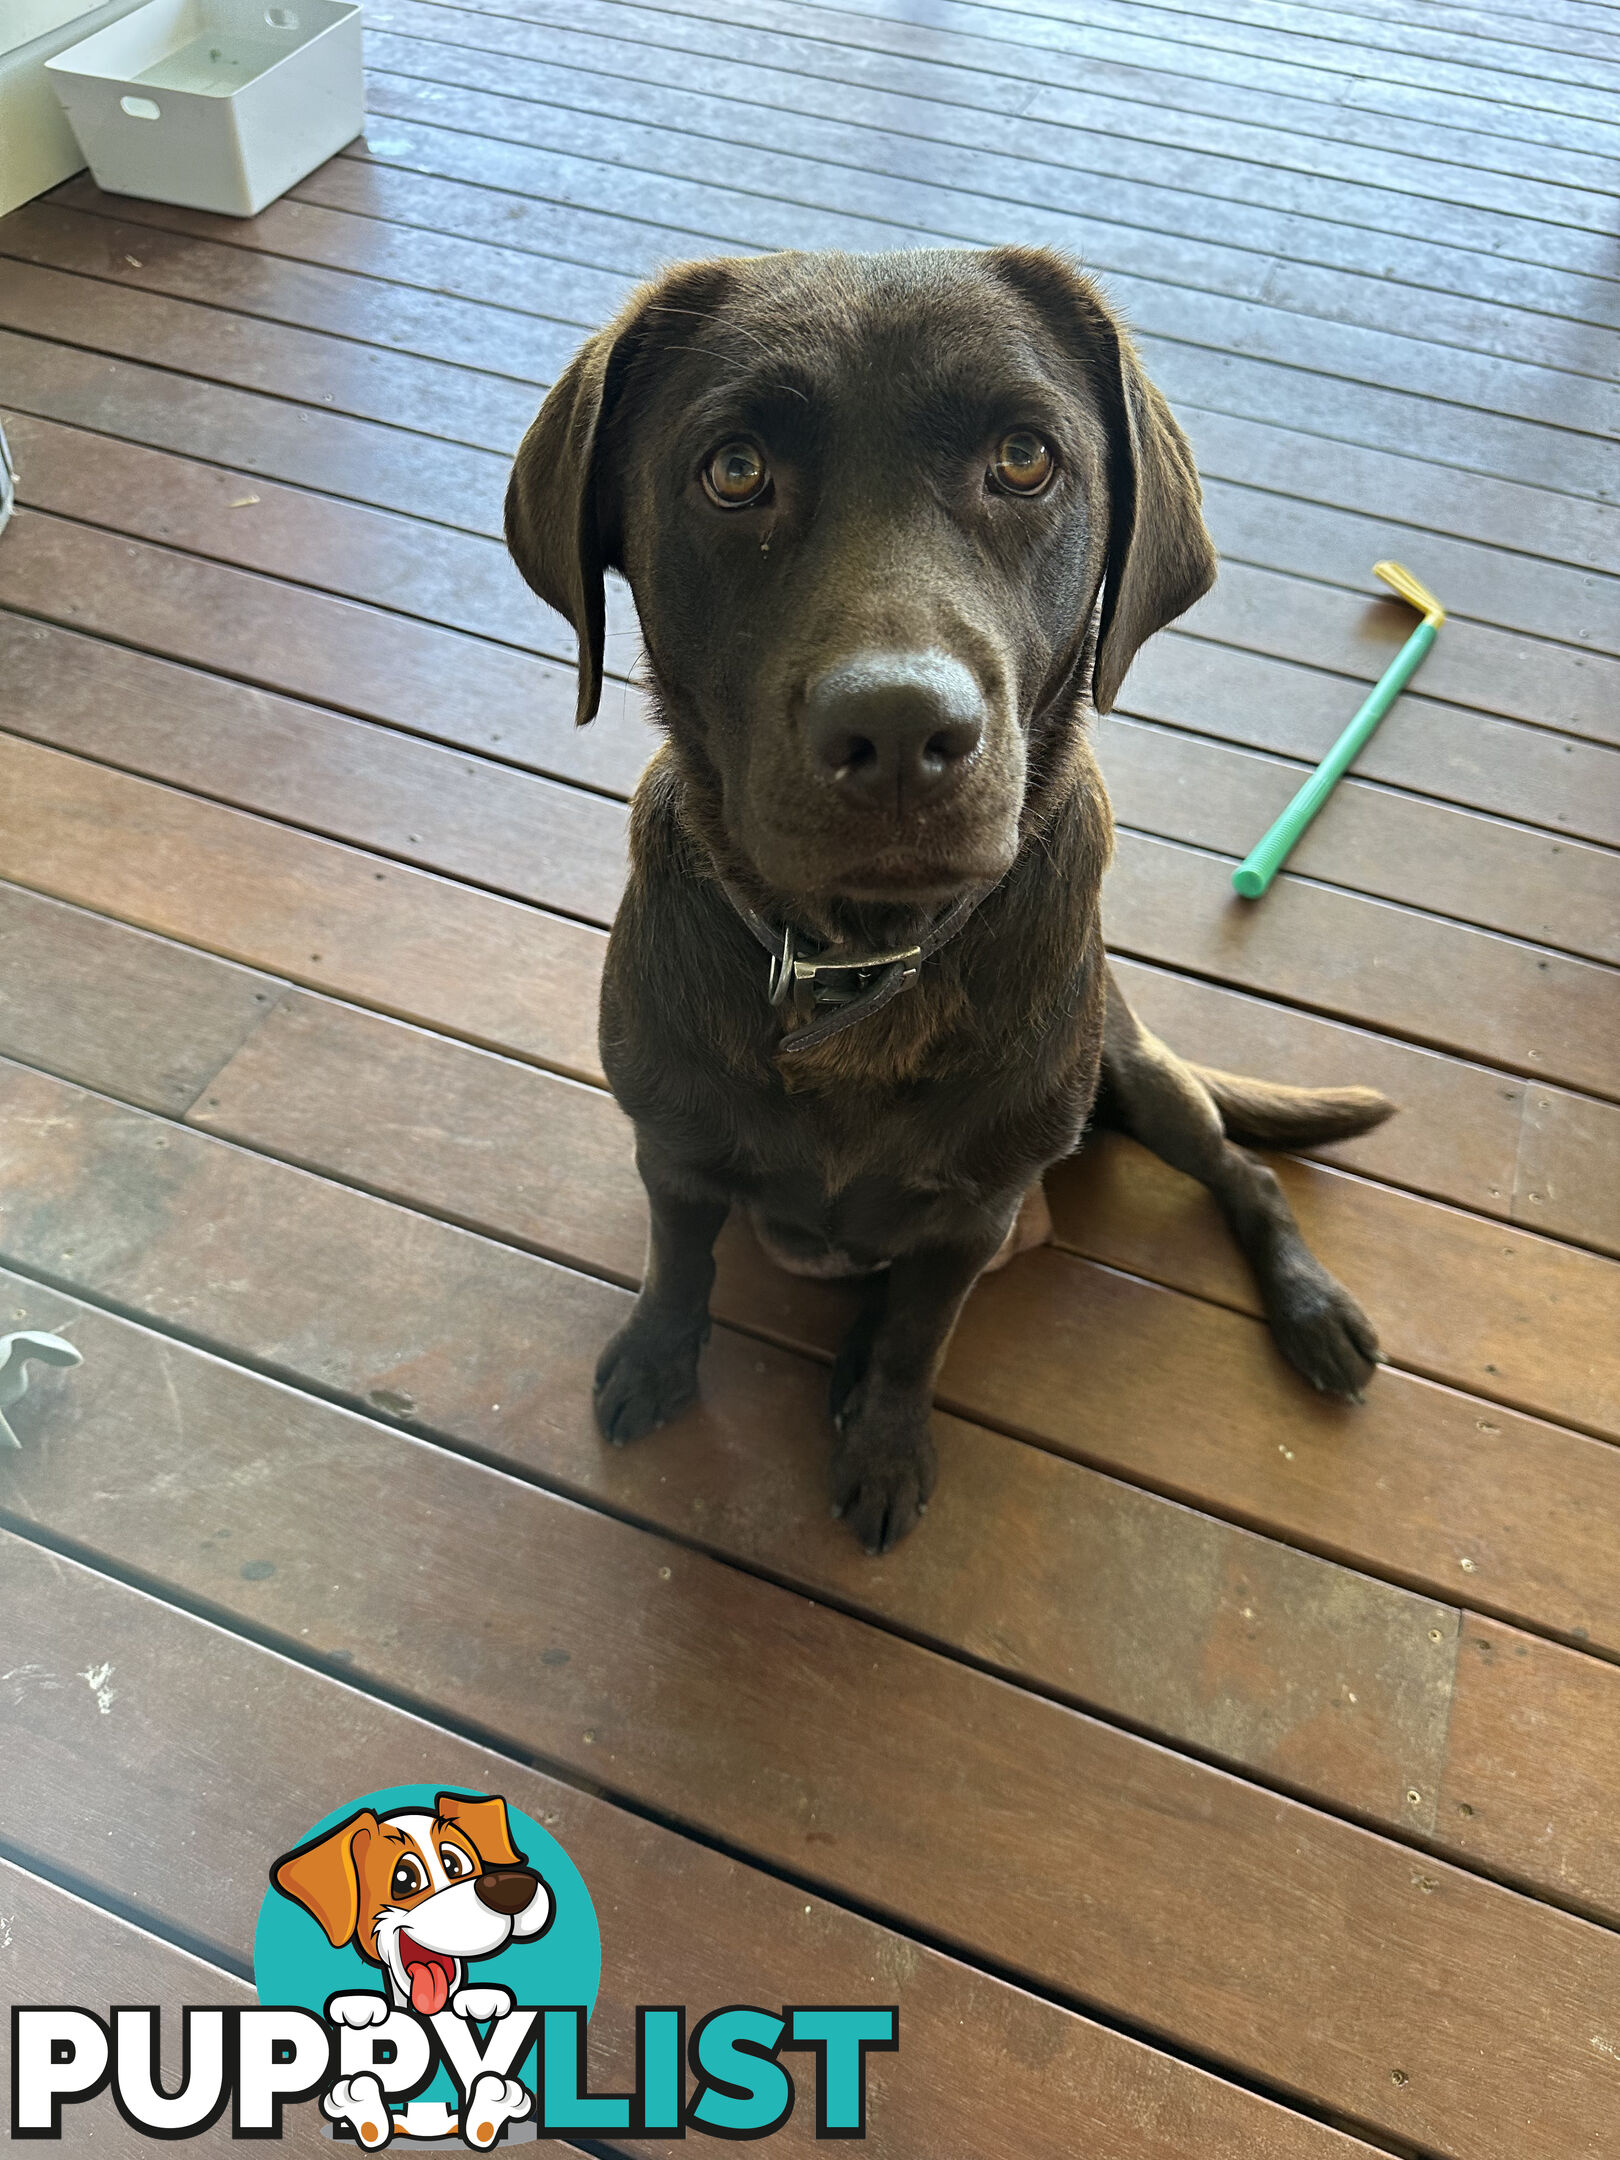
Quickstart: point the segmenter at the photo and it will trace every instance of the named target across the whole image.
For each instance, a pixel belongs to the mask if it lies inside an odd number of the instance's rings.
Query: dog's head
[[[1005,871],[1032,816],[1066,779],[1088,675],[1098,709],[1108,710],[1139,644],[1208,589],[1215,563],[1189,447],[1097,289],[1059,257],[1033,249],[856,256],[793,254],[683,265],[640,291],[615,323],[588,342],[551,393],[519,452],[507,500],[508,545],[531,587],[573,622],[580,644],[579,720],[593,716],[601,688],[605,568],[622,569],[636,598],[663,718],[730,846],[768,887],[817,898],[932,903]]]
[[[462,1982],[466,1960],[494,1955],[514,1937],[533,1939],[544,1933],[555,1913],[551,1891],[513,1844],[505,1800],[440,1793],[433,1811],[403,1808],[380,1817],[368,1809],[279,1859],[270,1870],[273,1885],[312,1914],[335,1947],[349,1943],[390,1977],[397,1997],[424,2015],[436,2014]]]

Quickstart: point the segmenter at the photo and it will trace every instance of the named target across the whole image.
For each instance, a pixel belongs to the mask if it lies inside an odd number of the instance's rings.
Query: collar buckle
[[[794,958],[791,981],[797,1014],[807,1022],[828,1010],[836,1011],[857,1003],[892,981],[891,995],[909,987],[918,977],[923,956],[920,944],[895,951],[868,955],[842,955],[836,952],[814,959]]]
[[[780,946],[772,955],[769,969],[768,994],[773,1007],[792,1001],[801,1020],[807,1020],[828,1009],[836,1010],[859,1000],[893,974],[895,991],[909,987],[917,978],[924,955],[921,944],[874,954],[851,954],[835,949],[818,953],[810,946],[801,952],[798,932],[790,925],[783,930]]]
[[[840,948],[820,949],[789,924],[776,931],[729,880],[718,877],[719,888],[742,923],[769,956],[767,986],[770,1005],[779,1009],[791,1001],[798,1026],[787,1033],[778,1048],[778,1056],[796,1057],[879,1010],[917,981],[923,961],[956,935],[994,886],[960,896],[915,944],[889,951],[861,954]]]

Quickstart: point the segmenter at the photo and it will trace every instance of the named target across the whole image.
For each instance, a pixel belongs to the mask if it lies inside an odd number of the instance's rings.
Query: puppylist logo
[[[818,2138],[865,2138],[867,2053],[898,2048],[895,2006],[724,2006],[692,2022],[684,2005],[641,2006],[636,2013],[636,2081],[631,2093],[590,2091],[587,2027],[598,1993],[601,1956],[597,1918],[583,1878],[555,1837],[500,1797],[412,1785],[373,1793],[332,1813],[272,1864],[255,1940],[256,2009],[185,2008],[179,2081],[162,2076],[156,2008],[13,2007],[11,2136],[59,2140],[68,2110],[106,2090],[134,2129],[170,2141],[200,2134],[230,2112],[233,2137],[279,2139],[286,2106],[317,2101],[332,2138],[378,2152],[388,2145],[486,2150],[500,2142],[614,2135],[761,2139],[780,2130],[810,2086]],[[796,2076],[781,2056],[805,2054]]]

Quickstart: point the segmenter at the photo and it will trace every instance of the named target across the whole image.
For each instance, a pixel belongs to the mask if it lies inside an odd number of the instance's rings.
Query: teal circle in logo
[[[514,1937],[498,1953],[466,1962],[462,1985],[505,1987],[522,2008],[582,2006],[588,2018],[594,2008],[600,1983],[601,1949],[597,1918],[585,1881],[560,1843],[534,1819],[506,1803],[510,1843],[548,1887],[555,1907],[544,1932],[533,1938]],[[262,1902],[254,1942],[254,1978],[260,2004],[303,2008],[321,2016],[334,1993],[388,1993],[387,1976],[350,1942],[334,1945],[313,1912],[271,1883]],[[405,1810],[434,1815],[441,1794],[476,1802],[496,1797],[433,1784],[411,1784],[370,1792],[328,1813],[297,1844],[302,1851],[365,1810],[382,1818]],[[423,2097],[453,2101],[454,2085],[441,2067]],[[532,2050],[514,2073],[532,2086],[535,2059]]]

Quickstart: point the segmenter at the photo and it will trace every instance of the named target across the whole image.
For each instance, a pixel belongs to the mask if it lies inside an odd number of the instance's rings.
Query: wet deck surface
[[[1620,1406],[1614,1325],[1620,1228],[1620,601],[1615,387],[1620,10],[1591,4],[1060,4],[368,3],[368,137],[249,224],[101,196],[85,176],[0,222],[0,398],[24,504],[0,547],[0,1313],[69,1334],[85,1364],[35,1381],[0,1467],[0,1968],[10,2000],[242,2000],[267,1862],[354,1793],[412,1779],[502,1792],[562,1837],[593,1889],[606,1941],[594,2074],[627,2074],[636,2003],[898,2001],[902,2047],[871,2062],[870,2149],[890,2160],[1327,2160],[1368,2150],[1493,2160],[1620,2154]],[[1122,830],[1105,906],[1124,981],[1149,1024],[1203,1062],[1305,1082],[1367,1081],[1403,1105],[1383,1131],[1280,1171],[1315,1247],[1374,1313],[1391,1362],[1358,1412],[1316,1402],[1277,1357],[1206,1196],[1124,1141],[1102,1143],[1049,1181],[1059,1241],[980,1287],[942,1376],[940,1495],[917,1537],[874,1563],[824,1514],[824,1381],[840,1298],[772,1274],[727,1233],[700,1410],[646,1446],[610,1455],[592,1434],[588,1375],[640,1269],[644,1220],[627,1137],[595,1062],[596,977],[622,874],[625,799],[650,746],[621,607],[603,720],[576,735],[567,635],[521,588],[497,540],[506,465],[548,381],[640,276],[690,254],[1008,240],[1064,245],[1105,279],[1196,445],[1224,569],[1215,593],[1143,652],[1098,740]],[[1383,555],[1406,560],[1453,611],[1424,670],[1260,908],[1232,900],[1227,878],[1411,627],[1369,578]],[[138,2146],[103,2101],[69,2133],[108,2153]],[[807,2101],[776,2143],[815,2144]]]

